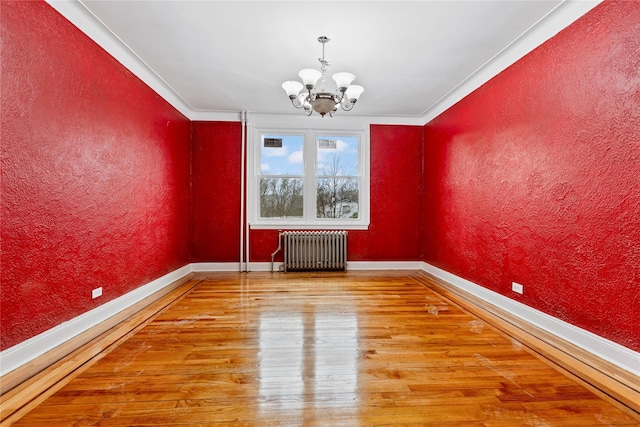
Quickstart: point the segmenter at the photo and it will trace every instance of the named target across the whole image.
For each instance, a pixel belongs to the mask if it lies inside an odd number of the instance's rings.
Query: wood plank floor
[[[215,426],[219,425],[310,426],[432,425],[443,426],[638,426],[634,419],[532,356],[519,342],[509,339],[403,272],[355,273],[328,274],[232,273],[207,275],[189,294],[155,317],[150,323],[19,420],[17,426],[79,426],[83,425],[124,426]]]

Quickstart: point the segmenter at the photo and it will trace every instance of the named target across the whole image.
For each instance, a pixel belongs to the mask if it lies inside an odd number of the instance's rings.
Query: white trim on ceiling
[[[181,113],[190,119],[194,109],[166,82],[139,57],[119,38],[78,0],[46,0],[49,5],[62,15],[112,56],[126,68],[139,78],[153,90]]]
[[[249,111],[247,112],[251,120],[257,120],[263,123],[268,123],[272,127],[282,127],[292,123],[294,124],[304,122],[304,126],[308,127],[310,121],[314,121],[311,127],[315,128],[324,126],[325,122],[329,128],[341,127],[345,129],[350,129],[356,127],[360,127],[362,123],[371,124],[391,124],[414,125],[421,126],[425,124],[421,116],[365,116],[338,111],[334,117],[330,118],[323,118],[317,114],[306,116],[303,111],[281,114],[255,113]],[[222,112],[192,111],[188,117],[193,121],[240,121],[240,112]],[[334,122],[329,125],[329,121]]]
[[[359,116],[359,120],[363,120],[377,124],[424,125],[433,119],[518,60],[571,24],[599,4],[603,0],[565,0],[513,42],[482,66],[450,92],[427,109],[422,116]],[[45,0],[50,5],[150,87],[170,104],[192,121],[240,121],[240,111],[204,111],[194,110],[181,96],[78,0]],[[278,120],[296,115],[264,114]]]
[[[582,1],[572,0],[565,0],[507,46],[429,108],[421,118],[421,123],[426,124],[510,66],[570,25],[604,0],[586,0]]]

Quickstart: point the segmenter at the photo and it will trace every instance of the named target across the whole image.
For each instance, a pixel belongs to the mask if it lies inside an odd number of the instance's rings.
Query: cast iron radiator
[[[339,270],[346,271],[347,259],[347,231],[286,231],[282,233],[284,241],[284,271]]]

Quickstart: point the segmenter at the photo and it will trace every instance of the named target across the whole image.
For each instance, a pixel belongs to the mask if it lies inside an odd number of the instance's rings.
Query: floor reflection
[[[303,369],[304,357],[303,349],[304,331],[303,319],[300,313],[263,313],[260,318],[259,335],[259,347],[260,379],[259,396],[261,409],[284,409],[293,410],[302,408],[304,401],[303,397],[304,393]]]
[[[305,408],[328,409],[342,413],[355,410],[358,381],[358,322],[355,312],[346,310],[316,313],[313,308],[304,311],[278,312],[265,312],[261,314],[259,323],[260,373],[259,399],[261,412],[286,409],[289,417],[302,419]]]
[[[344,408],[353,406],[356,399],[357,386],[358,330],[357,318],[354,313],[341,312],[339,313],[324,313],[316,317],[315,324],[315,337],[314,344],[315,368],[313,380],[316,406],[325,407]]]

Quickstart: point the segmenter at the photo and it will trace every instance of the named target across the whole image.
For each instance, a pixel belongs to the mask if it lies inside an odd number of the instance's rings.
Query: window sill
[[[268,224],[261,223],[261,224],[250,223],[250,228],[256,230],[368,230],[370,224],[336,223],[327,224],[307,223],[290,223]]]

